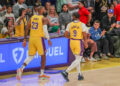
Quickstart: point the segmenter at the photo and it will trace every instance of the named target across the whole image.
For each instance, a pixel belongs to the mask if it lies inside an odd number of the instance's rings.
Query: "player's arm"
[[[69,30],[70,24],[70,22],[67,26],[64,36],[69,39],[70,39],[69,31],[70,32]]]
[[[28,32],[31,27],[31,19],[30,19],[27,26],[26,26],[24,38],[23,43],[23,47],[26,47],[27,42],[27,38]]]
[[[48,45],[51,46],[52,44],[51,40],[50,42],[50,37],[47,29],[48,19],[47,17],[43,17],[42,19],[43,25],[43,29],[45,36],[46,37],[48,41]]]
[[[84,44],[85,48],[88,48],[87,39],[87,34],[88,30],[87,26],[83,23],[80,25],[82,25],[83,35]]]

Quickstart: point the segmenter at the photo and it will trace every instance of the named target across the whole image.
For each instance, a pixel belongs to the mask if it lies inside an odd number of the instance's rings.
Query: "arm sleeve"
[[[83,23],[81,23],[82,28],[83,32],[89,33],[88,32],[88,27]]]
[[[70,23],[69,23],[66,28],[66,31],[69,32],[70,32],[69,27],[70,27]]]
[[[47,39],[48,40],[50,40],[50,37],[48,33],[47,26],[48,25],[43,25],[43,29],[45,36]]]

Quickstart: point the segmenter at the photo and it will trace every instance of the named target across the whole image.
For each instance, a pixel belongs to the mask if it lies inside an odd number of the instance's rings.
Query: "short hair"
[[[83,0],[79,0],[79,2],[81,2],[85,7],[85,1]]]
[[[12,9],[12,6],[11,5],[7,5],[7,10],[10,6]]]
[[[73,16],[75,16],[75,18],[79,18],[80,16],[81,15],[77,12],[75,12],[74,11]]]
[[[43,6],[39,6],[38,8],[38,12],[45,7]]]
[[[99,20],[95,20],[94,23],[99,23],[100,25],[100,21]]]
[[[24,8],[20,8],[19,11],[19,16],[21,16],[23,11],[24,10],[26,10]]]

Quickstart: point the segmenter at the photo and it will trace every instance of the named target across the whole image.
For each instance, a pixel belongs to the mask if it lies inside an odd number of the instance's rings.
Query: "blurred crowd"
[[[47,13],[43,15],[48,17],[48,29],[49,33],[53,33],[64,34],[66,27],[68,23],[72,22],[72,14],[73,12],[77,12],[80,14],[80,18],[79,18],[81,22],[88,26],[88,32],[87,30],[88,36],[88,47],[89,48],[85,49],[84,57],[82,61],[85,62],[86,57],[89,57],[88,60],[93,61],[98,61],[102,59],[100,58],[103,58],[107,60],[110,58],[108,57],[115,57],[113,56],[120,57],[120,46],[119,48],[120,42],[120,5],[119,0],[55,0],[55,3],[57,4],[52,4],[50,0],[45,2],[44,8],[46,12]],[[22,37],[25,35],[24,34],[27,23],[32,15],[37,15],[38,13],[37,8],[41,6],[42,5],[41,0],[1,0],[2,3],[0,3],[0,32],[1,30],[0,38],[5,38]]]

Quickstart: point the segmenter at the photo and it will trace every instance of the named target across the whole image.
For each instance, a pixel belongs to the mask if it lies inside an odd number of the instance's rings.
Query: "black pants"
[[[109,47],[109,51],[113,56],[114,52],[114,46],[113,48],[114,41],[113,41],[111,36],[110,35],[106,35],[108,41]]]
[[[109,52],[109,47],[108,40],[106,38],[102,38],[102,39],[96,41],[97,46],[98,50],[99,55],[101,53],[102,53],[107,55]]]

